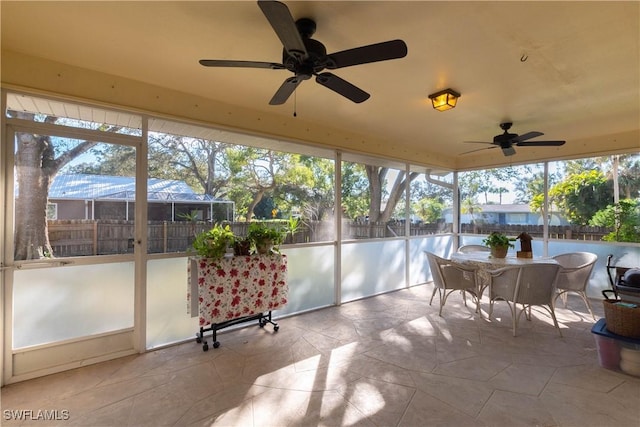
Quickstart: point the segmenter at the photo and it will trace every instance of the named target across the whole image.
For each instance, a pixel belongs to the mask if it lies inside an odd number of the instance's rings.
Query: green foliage
[[[286,233],[291,234],[292,237],[298,230],[299,226],[299,218],[295,218],[291,216],[290,216],[287,222],[285,229]]]
[[[627,242],[640,242],[640,203],[629,199],[625,199],[614,205],[609,205],[595,214],[590,221],[588,225],[613,228],[615,230],[602,238],[606,241]]]
[[[198,216],[199,212],[195,210],[190,211],[192,212],[186,213],[178,213],[176,216],[180,219],[190,222],[195,222],[198,220]]]
[[[343,214],[348,218],[353,219],[358,217],[367,215],[369,210],[370,202],[370,195],[367,175],[362,164],[347,162],[343,162],[341,170],[342,175],[341,188]]]
[[[256,222],[251,222],[248,229],[247,238],[257,250],[258,249],[266,244],[273,244],[273,250],[278,251],[278,246],[283,242],[287,232],[278,225],[273,225],[271,226],[264,223]]]
[[[491,232],[487,238],[483,239],[483,243],[487,246],[491,248],[498,247],[507,247],[514,248],[515,246],[512,242],[516,240],[515,238],[510,238],[502,233],[498,232]]]
[[[550,201],[574,224],[587,224],[594,214],[605,207],[611,202],[613,198],[612,189],[603,173],[598,170],[589,170],[567,176],[566,179],[552,187],[549,192]]]
[[[469,214],[473,222],[477,221],[476,215],[481,213],[482,209],[478,203],[476,202],[474,198],[470,197],[469,198],[463,199],[460,204],[460,212],[463,214]]]
[[[414,206],[414,210],[420,218],[421,218],[427,223],[435,223],[444,215],[442,215],[445,208],[444,204],[437,200],[432,198],[423,198]]]
[[[499,187],[496,187],[495,183],[508,181],[524,174],[516,168],[511,166],[510,167],[471,171],[467,171],[459,174],[459,186],[462,200],[470,198],[475,199],[479,195],[484,195],[484,202],[487,203],[489,193],[495,193],[499,191]]]
[[[233,246],[236,238],[228,225],[224,226],[216,224],[212,229],[198,234],[195,239],[192,246],[198,255],[207,258],[212,258],[217,259],[223,257],[227,250],[227,248]]]

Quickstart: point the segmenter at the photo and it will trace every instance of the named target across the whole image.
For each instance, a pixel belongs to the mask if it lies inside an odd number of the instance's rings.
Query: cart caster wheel
[[[206,352],[207,350],[208,352],[209,347],[207,343],[205,342],[202,348],[204,349],[202,350]],[[215,344],[214,345],[215,347]]]
[[[213,343],[213,347],[216,349],[220,347],[220,343],[217,341],[216,341]]]
[[[259,327],[262,328],[265,326],[266,322],[265,322],[261,320],[259,320]]]
[[[198,344],[202,343],[202,340],[200,336],[196,336],[196,341]]]
[[[278,325],[274,325],[274,328],[273,328],[275,332],[278,332],[279,328],[279,327]]]

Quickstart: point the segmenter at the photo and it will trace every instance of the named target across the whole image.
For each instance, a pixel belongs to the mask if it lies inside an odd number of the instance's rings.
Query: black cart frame
[[[266,313],[261,313],[249,316],[240,317],[223,322],[211,324],[208,328],[200,327],[199,333],[196,333],[196,342],[204,344],[202,345],[203,351],[208,351],[209,347],[204,334],[210,330],[212,333],[212,344],[214,349],[219,347],[220,343],[217,339],[217,331],[239,324],[256,320],[258,320],[259,327],[262,328],[268,323],[273,325],[274,332],[279,331],[279,325],[272,320],[272,312],[270,311]]]

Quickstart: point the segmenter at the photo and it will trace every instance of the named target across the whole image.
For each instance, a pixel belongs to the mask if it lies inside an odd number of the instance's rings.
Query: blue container
[[[640,376],[640,339],[636,339],[625,337],[611,333],[606,328],[606,322],[604,317],[595,323],[591,331],[594,335],[596,342],[600,366],[607,369],[620,370],[628,374],[636,376]]]

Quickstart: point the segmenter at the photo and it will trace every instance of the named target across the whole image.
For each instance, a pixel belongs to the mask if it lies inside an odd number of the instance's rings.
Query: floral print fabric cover
[[[287,259],[285,255],[277,254],[263,255],[240,256],[219,259],[197,258],[192,258],[193,262],[188,262],[188,276],[190,281],[197,280],[199,321],[200,326],[219,323],[242,317],[250,316],[284,307],[287,303],[288,294],[287,275]],[[189,312],[191,305],[191,292],[195,292],[195,283],[189,283],[187,295],[187,306]],[[192,266],[197,266],[197,275],[191,273]]]

